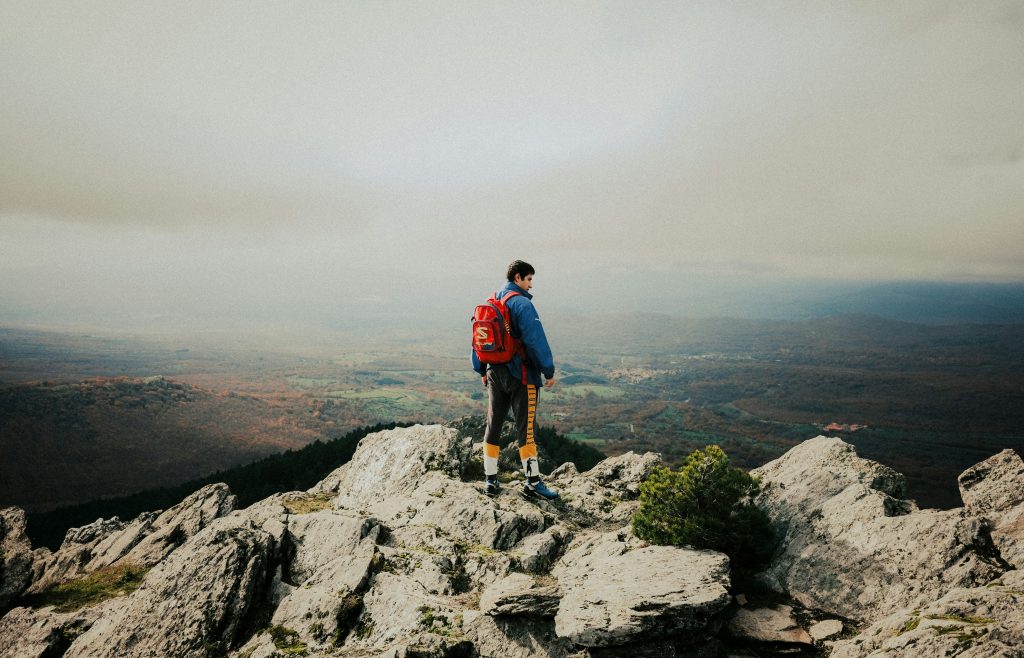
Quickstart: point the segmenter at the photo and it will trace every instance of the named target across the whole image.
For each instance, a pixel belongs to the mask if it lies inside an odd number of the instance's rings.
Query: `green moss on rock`
[[[139,587],[148,569],[131,563],[123,563],[99,569],[82,578],[59,584],[36,594],[25,597],[24,602],[34,608],[53,606],[56,612],[68,612],[95,605],[108,599],[129,594]]]

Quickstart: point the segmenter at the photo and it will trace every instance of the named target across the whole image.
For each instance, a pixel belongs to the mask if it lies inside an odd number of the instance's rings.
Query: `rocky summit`
[[[513,479],[493,499],[483,494],[479,444],[454,426],[417,426],[372,434],[363,439],[351,461],[307,491],[280,493],[242,510],[224,484],[205,487],[168,510],[144,514],[133,520],[105,519],[69,531],[60,550],[32,549],[25,535],[24,513],[16,508],[0,509],[0,655],[23,657],[195,657],[268,658],[272,656],[519,657],[685,656],[695,658],[783,655],[883,656],[1023,656],[1024,645],[1024,581],[1017,570],[1024,541],[1024,463],[1009,450],[969,469],[959,480],[966,507],[949,511],[922,510],[905,498],[902,475],[857,456],[851,445],[825,437],[812,438],[755,472],[763,483],[757,503],[770,514],[780,538],[771,563],[761,573],[735,584],[727,556],[713,551],[650,545],[631,534],[630,521],[639,503],[639,484],[661,460],[653,453],[613,457],[582,473],[566,463],[546,478],[563,496],[554,502],[522,498]]]

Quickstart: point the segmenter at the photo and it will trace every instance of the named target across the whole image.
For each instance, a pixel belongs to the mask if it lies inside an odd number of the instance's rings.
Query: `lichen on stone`
[[[58,584],[41,592],[24,597],[25,603],[35,608],[54,606],[55,612],[69,612],[92,606],[112,598],[129,594],[139,587],[148,569],[131,563],[123,563],[96,570],[85,577]]]

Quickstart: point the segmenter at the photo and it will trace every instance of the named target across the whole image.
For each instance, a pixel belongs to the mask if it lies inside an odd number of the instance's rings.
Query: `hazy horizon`
[[[775,2],[747,5],[688,3],[277,3],[273,5],[98,2],[83,5],[5,1],[0,38],[0,324],[135,327],[175,323],[192,328],[270,324],[328,329],[431,314],[424,323],[444,327],[501,282],[507,262],[520,257],[537,266],[537,302],[542,314],[659,310],[685,315],[802,315],[829,309],[828,290],[848,300],[877,285],[1024,284],[1024,2]],[[1018,296],[997,296],[1009,314]]]

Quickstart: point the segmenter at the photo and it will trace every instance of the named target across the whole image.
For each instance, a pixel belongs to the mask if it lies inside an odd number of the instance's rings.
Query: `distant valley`
[[[908,476],[911,497],[927,508],[960,505],[954,478],[960,471],[1005,448],[1024,449],[1024,325],[918,325],[861,314],[801,320],[688,319],[659,314],[625,314],[562,319],[548,323],[561,377],[557,386],[541,393],[538,422],[611,455],[655,449],[673,463],[711,442],[722,446],[738,466],[755,468],[816,434],[836,435],[856,445],[861,455],[889,465]],[[484,410],[486,392],[468,367],[468,349],[457,332],[364,338],[342,335],[310,345],[296,340],[287,349],[252,346],[240,340],[215,343],[186,337],[142,339],[0,329],[0,448],[1,502],[41,509],[185,481],[228,466],[377,423],[404,422],[443,423]]]
[[[93,378],[75,383],[13,384],[0,387],[0,504],[13,504],[34,511],[161,486],[172,485],[195,476],[302,445],[325,436],[326,428],[305,410],[230,392],[215,392],[161,377],[137,378]]]

